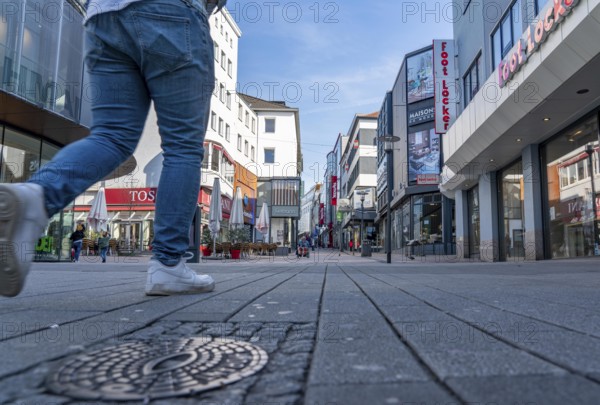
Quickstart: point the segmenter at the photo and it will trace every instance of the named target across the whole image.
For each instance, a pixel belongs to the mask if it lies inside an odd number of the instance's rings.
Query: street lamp
[[[590,174],[591,181],[592,205],[593,220],[592,221],[593,232],[594,244],[593,242],[594,253],[596,252],[596,248],[598,240],[596,225],[597,217],[598,213],[597,212],[596,200],[595,179],[592,155],[595,153],[595,148],[593,143],[587,143],[585,150],[588,156],[588,170]]]
[[[392,135],[385,135],[377,138],[379,142],[384,142],[384,149],[386,153],[387,164],[386,168],[387,172],[387,214],[388,218],[386,225],[385,250],[387,255],[387,264],[391,263],[391,254],[392,250],[391,239],[391,206],[393,183],[393,143],[400,141],[399,137]]]
[[[361,246],[361,251],[362,253],[363,239],[364,219],[364,206],[365,196],[369,193],[366,191],[357,191],[356,194],[360,196],[361,206],[361,222],[359,234],[359,239]]]

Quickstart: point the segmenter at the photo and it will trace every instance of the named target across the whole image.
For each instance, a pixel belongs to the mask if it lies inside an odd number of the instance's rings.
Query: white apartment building
[[[239,98],[246,103],[258,119],[257,154],[257,173],[258,178],[291,177],[298,177],[302,171],[302,160],[301,147],[299,110],[286,106],[285,102],[273,101],[268,101],[240,93]]]

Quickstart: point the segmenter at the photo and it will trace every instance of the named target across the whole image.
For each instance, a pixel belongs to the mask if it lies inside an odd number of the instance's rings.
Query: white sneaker
[[[147,277],[146,290],[146,295],[153,296],[164,296],[182,294],[191,294],[209,292],[214,290],[215,283],[212,277],[208,275],[198,275],[186,265],[185,258],[182,258],[177,266],[172,267],[166,266],[154,259],[150,260]]]
[[[21,184],[0,184],[0,295],[14,297],[20,293],[24,285],[30,266],[32,258],[35,254],[35,247],[48,222],[44,200],[44,192],[41,186],[29,183]]]

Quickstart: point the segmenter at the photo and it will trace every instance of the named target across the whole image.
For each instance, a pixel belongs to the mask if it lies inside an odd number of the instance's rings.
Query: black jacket
[[[79,231],[77,230],[71,234],[70,238],[73,242],[81,240],[85,237],[84,232],[85,231]]]

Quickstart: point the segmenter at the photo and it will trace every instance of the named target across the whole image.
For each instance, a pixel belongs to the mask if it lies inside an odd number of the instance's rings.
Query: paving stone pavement
[[[0,404],[97,404],[111,401],[83,401],[49,391],[45,381],[71,356],[130,342],[155,342],[186,338],[224,339],[250,343],[263,349],[270,357],[265,367],[254,375],[213,390],[176,398],[126,403],[231,405],[446,404],[600,404],[600,260],[594,258],[562,261],[495,263],[460,262],[438,257],[410,259],[394,254],[392,264],[386,264],[384,255],[363,258],[333,251],[316,252],[309,258],[254,258],[237,262],[207,262],[191,265],[196,271],[212,274],[218,283],[214,292],[194,296],[146,297],[143,292],[147,258],[110,258],[105,265],[90,257],[75,263],[34,263],[23,294],[15,298],[0,298]]]

